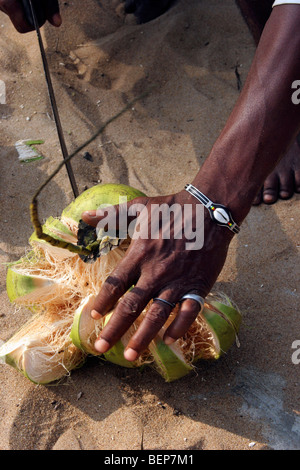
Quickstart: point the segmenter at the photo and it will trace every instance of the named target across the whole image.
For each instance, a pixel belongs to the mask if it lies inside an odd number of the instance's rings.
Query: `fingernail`
[[[96,216],[96,211],[86,211],[81,214],[87,216],[92,217],[96,217],[97,215]]]
[[[102,316],[98,311],[94,310],[92,310],[91,313],[91,317],[96,320],[100,319],[101,317],[102,319]]]
[[[61,25],[62,21],[62,19],[59,13],[57,13],[53,15],[52,20],[54,25],[58,27]]]
[[[95,342],[94,346],[97,351],[101,353],[104,353],[108,351],[110,347],[110,344],[105,340],[101,338]]]
[[[166,345],[170,345],[174,343],[176,340],[173,338],[169,336],[166,336],[163,341],[164,341],[164,342]]]
[[[124,354],[125,359],[127,359],[129,361],[133,361],[137,359],[138,355],[138,353],[134,350],[130,348],[126,350]]]

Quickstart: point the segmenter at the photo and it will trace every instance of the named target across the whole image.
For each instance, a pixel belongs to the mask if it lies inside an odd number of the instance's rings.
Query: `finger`
[[[128,361],[135,361],[140,354],[145,350],[161,329],[167,320],[173,308],[172,306],[164,302],[155,299],[151,305],[144,319],[136,332],[129,342],[125,351],[124,356]],[[174,294],[164,292],[158,297],[170,303],[175,305],[174,298]]]
[[[95,343],[95,348],[99,353],[104,353],[109,349],[124,335],[141,313],[149,302],[151,298],[151,293],[148,289],[147,283],[144,283],[143,279],[140,279],[134,287],[130,291],[126,293],[118,303],[110,320],[103,330],[100,336]]]
[[[175,342],[179,338],[185,335],[188,330],[195,320],[202,309],[202,305],[201,305],[196,301],[191,299],[187,299],[180,303],[179,311],[176,317],[166,331],[163,339],[165,344],[169,345]]]
[[[128,252],[104,283],[95,299],[91,314],[94,319],[98,319],[102,316],[111,311],[121,297],[136,283],[139,274],[137,268],[138,263],[133,255],[130,254],[130,246]]]
[[[54,26],[58,27],[61,25],[62,21],[61,16],[59,10],[59,5],[58,0],[47,0],[46,7],[46,17],[49,22]]]

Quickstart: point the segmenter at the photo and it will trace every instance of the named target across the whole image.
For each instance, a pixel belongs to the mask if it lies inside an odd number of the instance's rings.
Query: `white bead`
[[[230,220],[228,215],[226,211],[222,208],[216,208],[213,214],[214,214],[214,217],[218,222],[223,223],[228,223]]]

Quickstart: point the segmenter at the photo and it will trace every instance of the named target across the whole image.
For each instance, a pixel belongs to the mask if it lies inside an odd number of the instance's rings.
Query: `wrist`
[[[215,243],[212,240],[217,239],[222,243],[229,244],[233,237],[234,237],[235,233],[227,228],[216,223],[212,218],[210,212],[192,193],[188,191],[184,187],[180,192],[176,193],[175,198],[175,202],[179,202],[183,206],[185,205],[200,206],[203,208],[203,212],[204,234],[205,242],[207,246],[211,243]],[[195,230],[197,226],[193,226],[193,230]],[[195,215],[195,212],[192,213]]]
[[[239,233],[240,229],[239,225],[235,222],[229,209],[225,206],[221,204],[216,203],[211,200],[203,193],[201,191],[191,184],[185,185],[185,190],[189,193],[204,206],[207,210],[213,222],[220,226],[227,228],[235,234]]]
[[[232,217],[237,224],[240,225],[246,217],[250,210],[254,199],[261,185],[250,181],[244,182],[241,176],[236,173],[232,167],[228,173],[212,162],[211,164],[202,167],[197,175],[191,183],[194,186],[198,189],[215,204],[223,204],[231,213]]]

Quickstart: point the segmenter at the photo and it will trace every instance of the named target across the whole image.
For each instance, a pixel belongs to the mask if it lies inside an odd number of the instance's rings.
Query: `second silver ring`
[[[205,301],[204,301],[203,297],[200,296],[196,294],[186,294],[180,299],[180,303],[184,301],[185,300],[192,300],[196,301],[199,305],[200,306],[200,310],[202,310],[204,306]]]

